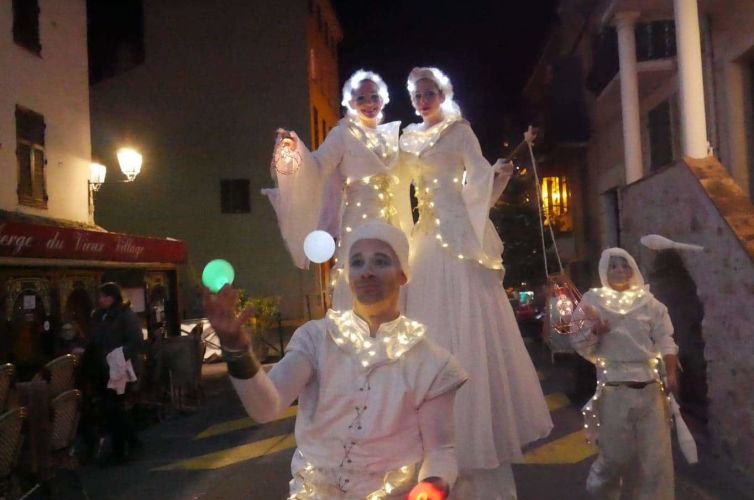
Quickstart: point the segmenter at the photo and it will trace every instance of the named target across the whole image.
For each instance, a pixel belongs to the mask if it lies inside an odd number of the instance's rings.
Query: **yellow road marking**
[[[564,407],[569,406],[570,402],[569,398],[565,395],[561,393],[554,393],[552,394],[548,394],[545,398],[549,411],[552,412]]]
[[[252,419],[247,417],[216,424],[211,426],[196,436],[194,439],[203,439],[259,425]],[[297,406],[292,406],[287,409],[277,418],[273,421],[281,420],[296,416],[297,412]]]
[[[278,436],[200,456],[153,469],[153,471],[186,470],[197,470],[218,469],[280,451],[296,447],[295,438],[293,434],[286,435]]]
[[[552,441],[527,452],[523,458],[519,463],[530,465],[559,464],[574,464],[582,461],[597,453],[596,448],[587,442],[583,429]]]

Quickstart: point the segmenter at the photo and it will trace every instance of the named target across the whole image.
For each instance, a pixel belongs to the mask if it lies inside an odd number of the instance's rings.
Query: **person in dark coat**
[[[130,452],[141,445],[125,407],[125,394],[119,394],[113,389],[108,388],[109,370],[107,355],[114,350],[122,347],[125,359],[136,366],[136,358],[141,349],[143,341],[139,319],[131,309],[129,302],[124,302],[121,288],[115,282],[100,284],[98,296],[98,308],[93,313],[92,318],[93,322],[87,363],[88,378],[93,387],[93,391],[98,399],[99,412],[105,428],[111,437],[113,457],[117,463],[126,459],[126,444]]]

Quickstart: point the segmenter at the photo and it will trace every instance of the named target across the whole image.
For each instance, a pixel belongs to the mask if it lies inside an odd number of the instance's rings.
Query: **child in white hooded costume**
[[[677,346],[673,339],[673,329],[666,307],[650,293],[634,259],[622,248],[611,248],[603,251],[598,267],[602,287],[585,293],[574,316],[575,325],[583,325],[571,338],[574,349],[597,366],[597,392],[584,408],[586,435],[598,444],[599,455],[591,467],[587,481],[587,489],[595,498],[620,499],[622,478],[633,464],[639,464],[633,498],[651,500],[674,499],[674,482],[670,432],[670,411],[660,374],[663,362],[667,372],[666,386],[675,393],[677,388]]]

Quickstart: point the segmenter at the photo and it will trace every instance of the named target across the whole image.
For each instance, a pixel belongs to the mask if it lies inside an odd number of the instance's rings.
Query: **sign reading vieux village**
[[[0,222],[0,257],[14,257],[132,262],[166,262],[177,263],[185,261],[186,255],[185,243],[179,241],[164,239],[141,237],[123,234],[13,222]]]

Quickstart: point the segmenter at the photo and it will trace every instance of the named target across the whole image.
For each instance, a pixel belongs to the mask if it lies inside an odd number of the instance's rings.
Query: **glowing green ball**
[[[209,262],[205,267],[202,273],[202,283],[213,293],[218,293],[226,284],[232,284],[235,276],[234,269],[230,263],[222,259],[216,259]]]

